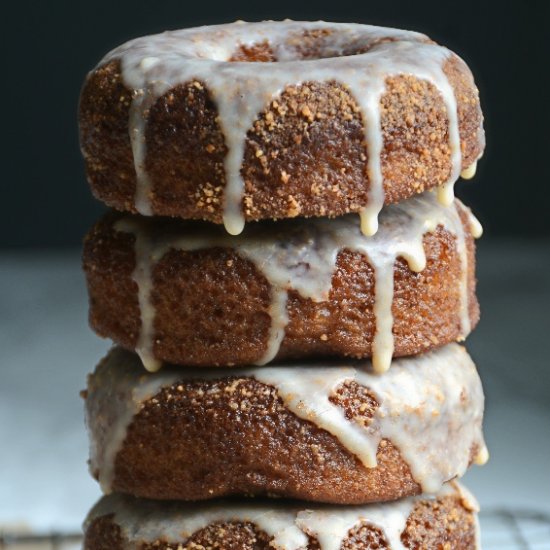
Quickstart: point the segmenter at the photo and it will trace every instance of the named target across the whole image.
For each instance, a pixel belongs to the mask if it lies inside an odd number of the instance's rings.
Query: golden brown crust
[[[152,301],[156,309],[153,352],[159,360],[181,365],[214,366],[249,364],[260,360],[266,349],[271,319],[268,310],[270,303],[270,285],[251,261],[239,257],[233,249],[213,248],[191,252],[171,250],[154,266]],[[339,254],[328,301],[316,303],[291,290],[286,308],[290,319],[276,360],[323,356],[346,356],[360,358],[371,356],[374,331],[374,274],[365,257],[360,254],[344,250]],[[460,287],[461,265],[454,236],[440,227],[423,238],[428,266],[420,273],[412,272],[404,260],[398,258],[395,268],[395,290],[392,310],[394,321],[395,356],[414,355],[456,340],[460,337]],[[127,349],[135,349],[141,325],[136,283],[131,279],[135,265],[134,236],[112,229],[118,214],[109,214],[92,229],[85,240],[83,260],[90,298],[90,324],[100,336],[110,338]],[[479,319],[479,308],[475,293],[475,247],[464,215],[468,258],[468,289],[470,318],[473,328]]]
[[[125,440],[116,457],[111,490],[145,498],[164,500],[202,500],[231,495],[264,495],[340,504],[360,504],[393,500],[421,492],[399,450],[388,440],[382,440],[377,450],[377,467],[367,468],[333,435],[307,420],[300,418],[285,407],[275,388],[251,378],[226,377],[216,380],[177,382],[159,392],[144,403],[129,426]],[[345,383],[330,400],[343,408],[346,415],[368,423],[378,404],[367,388]],[[110,444],[100,437],[106,428],[95,418],[96,432],[90,432],[94,447]],[[108,415],[99,409],[92,412],[107,421]],[[471,449],[471,457],[475,456],[477,449]]]
[[[474,513],[454,495],[433,500],[421,500],[415,506],[408,519],[406,528],[401,537],[404,547],[410,550],[436,549],[469,550],[476,548],[476,521]],[[195,533],[191,537],[169,543],[160,539],[156,541],[139,544],[136,548],[140,550],[272,550],[269,537],[251,523],[229,523],[213,524]],[[86,529],[84,550],[122,550],[128,542],[115,517],[106,515],[94,519]],[[341,546],[341,550],[383,550],[388,548],[388,543],[379,529],[371,525],[364,524],[351,530]],[[319,542],[311,536],[307,550],[319,550]]]
[[[290,86],[261,113],[248,133],[241,172],[245,181],[243,208],[246,220],[308,216],[334,216],[357,211],[366,204],[369,185],[366,169],[368,153],[365,149],[362,116],[350,92],[336,82],[307,82],[297,86]],[[189,82],[173,88],[155,101],[148,114],[145,168],[152,182],[152,207],[155,214],[221,223],[225,179],[223,163],[227,148],[216,118],[217,112],[208,90],[201,82]],[[432,84],[409,75],[387,77],[385,92],[381,98],[381,121],[384,143],[381,159],[387,205],[446,182],[451,169],[447,114],[442,97]],[[80,135],[88,179],[96,197],[118,210],[135,212],[134,199],[136,180],[128,128],[128,117],[132,94],[122,83],[119,62],[115,60],[94,70],[84,84],[80,104]],[[463,169],[467,167],[482,154],[483,142],[480,132],[482,117],[477,90],[468,66],[453,54],[443,67],[457,98]],[[256,48],[235,54],[263,61],[269,60],[269,52]]]
[[[470,506],[461,499],[456,497],[449,497],[433,501],[418,501],[407,522],[407,528],[401,537],[404,547],[417,550],[436,548],[453,550],[462,548],[474,550],[478,548],[477,539],[477,529],[476,518]]]

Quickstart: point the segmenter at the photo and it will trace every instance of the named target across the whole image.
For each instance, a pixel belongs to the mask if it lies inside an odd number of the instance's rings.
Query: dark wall
[[[109,49],[130,38],[168,29],[242,19],[251,20],[292,18],[361,22],[421,30],[457,52],[470,64],[479,86],[485,115],[488,146],[475,180],[457,185],[458,194],[477,211],[489,235],[550,236],[550,226],[548,213],[550,140],[549,93],[546,80],[549,67],[548,22],[550,2],[505,2],[381,0],[373,1],[316,0],[309,9],[306,2],[247,0],[224,2],[193,0],[166,1],[114,0],[40,2],[19,2],[3,7],[3,51],[2,198],[0,246],[75,245],[103,207],[90,196],[85,180],[77,142],[76,112],[79,89],[85,75]]]

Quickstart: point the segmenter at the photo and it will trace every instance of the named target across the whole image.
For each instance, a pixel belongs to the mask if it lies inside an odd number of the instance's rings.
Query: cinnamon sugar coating
[[[301,216],[335,216],[358,211],[368,203],[369,179],[367,173],[368,152],[365,147],[365,134],[360,109],[349,91],[339,82],[337,73],[333,81],[290,85],[261,112],[248,132],[241,170],[245,185],[242,207],[246,221]],[[151,207],[154,214],[222,223],[225,184],[224,158],[228,150],[217,120],[217,109],[205,84],[198,81],[191,81],[174,87],[157,99],[148,111],[145,169],[152,184]],[[387,76],[385,91],[380,100],[383,145],[381,164],[386,204],[400,201],[446,182],[451,172],[448,117],[443,99],[433,84],[410,75]],[[91,72],[83,87],[80,103],[80,135],[88,179],[95,196],[115,209],[136,213],[134,202],[136,179],[128,125],[132,93],[122,82],[120,62],[113,60]],[[463,169],[467,168],[482,154],[484,143],[478,94],[469,69],[460,58],[452,54],[442,67],[456,96]],[[233,61],[272,61],[269,47],[261,44],[236,51]],[[305,43],[303,57],[313,56]]]
[[[154,266],[152,275],[153,289],[151,296],[155,311],[152,353],[157,359],[176,364],[198,366],[226,366],[252,364],[262,357],[267,347],[271,322],[269,311],[271,300],[270,284],[254,263],[237,255],[235,250],[227,248],[208,248],[194,251],[170,250]],[[323,356],[370,357],[375,330],[374,303],[374,273],[366,258],[359,253],[343,250],[338,255],[328,300],[317,303],[290,290],[287,306],[289,321],[276,360]],[[419,273],[412,272],[405,261],[399,258],[394,268],[393,331],[396,357],[417,354],[459,339],[461,334],[460,317],[461,299],[459,289],[461,264],[454,236],[441,227],[423,237],[428,265]],[[116,231],[112,226],[120,216],[111,212],[94,227],[85,239],[83,261],[90,299],[90,324],[99,335],[110,338],[127,349],[135,350],[141,325],[136,283],[131,279],[135,266],[134,237],[130,234]],[[462,212],[467,249],[469,318],[473,329],[479,318],[479,308],[475,292],[475,247],[466,217]]]

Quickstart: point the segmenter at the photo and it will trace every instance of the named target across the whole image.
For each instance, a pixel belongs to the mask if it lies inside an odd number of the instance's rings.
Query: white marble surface
[[[87,325],[86,298],[78,251],[63,253],[4,253],[0,255],[0,410],[0,529],[23,524],[34,530],[78,530],[89,507],[99,495],[99,490],[88,474],[86,465],[87,445],[79,390],[84,387],[85,377],[110,344],[93,336]],[[478,364],[487,393],[486,436],[492,457],[487,467],[472,469],[465,480],[485,508],[517,508],[550,510],[550,343],[548,315],[550,310],[550,243],[487,244],[482,242],[479,253],[480,265],[479,275],[483,317],[480,327],[468,341],[468,347]]]

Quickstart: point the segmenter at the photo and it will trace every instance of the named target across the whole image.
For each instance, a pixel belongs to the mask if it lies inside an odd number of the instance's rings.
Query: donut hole
[[[237,51],[230,57],[229,61],[234,62],[276,62],[277,59],[273,50],[268,42],[266,41],[260,43],[251,45],[252,46],[241,45]]]
[[[299,34],[292,34],[285,37],[284,41],[276,42],[270,42],[266,40],[248,45],[240,45],[227,61],[233,62],[269,62],[315,60],[357,55],[362,54],[379,44],[395,40],[394,38],[388,37],[372,39],[367,39],[363,36],[348,36],[330,29],[319,29],[311,31],[305,31]]]

